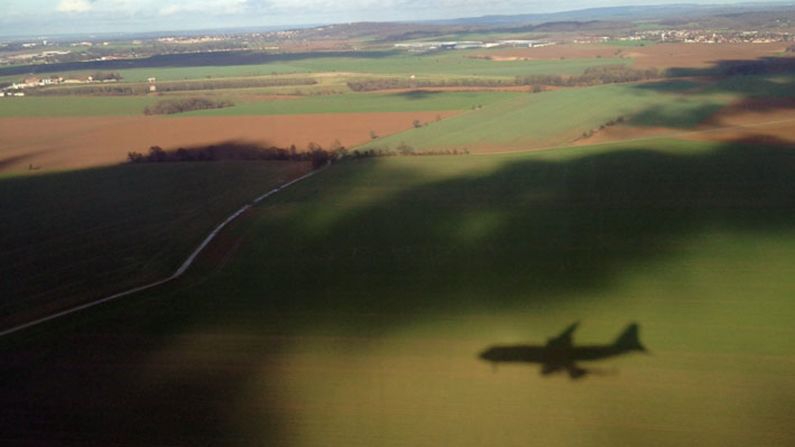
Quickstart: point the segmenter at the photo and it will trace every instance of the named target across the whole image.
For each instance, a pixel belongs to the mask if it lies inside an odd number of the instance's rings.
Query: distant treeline
[[[662,75],[659,70],[652,68],[643,70],[631,68],[621,65],[607,65],[587,68],[581,75],[568,76],[548,75],[517,76],[516,83],[520,85],[542,85],[568,87],[583,86],[618,83],[634,82],[646,80],[659,79]]]
[[[294,145],[288,149],[271,146],[237,142],[227,142],[219,144],[186,148],[179,148],[168,152],[159,146],[151,146],[148,153],[128,152],[128,161],[136,163],[186,162],[235,160],[250,161],[272,160],[291,161],[311,161],[314,167],[319,167],[334,159],[339,151],[344,151],[343,147],[333,150],[327,150],[311,142],[305,151],[299,151]]]
[[[168,92],[198,90],[231,89],[236,88],[255,88],[266,87],[293,86],[316,85],[318,81],[311,78],[283,78],[262,78],[240,79],[225,79],[175,82],[167,82],[157,83],[157,92]]]
[[[595,129],[591,129],[582,133],[581,137],[577,139],[584,139],[589,138],[597,132],[601,131],[609,127],[621,124],[625,122],[625,116],[620,116],[615,119],[610,120],[601,125]]]
[[[190,81],[177,81],[159,82],[155,83],[157,92],[171,92],[245,88],[255,88],[289,86],[299,86],[314,85],[318,83],[315,79],[309,78],[254,78],[250,79],[225,79]],[[140,84],[91,84],[75,86],[58,86],[31,90],[31,94],[50,96],[62,95],[125,96],[143,95],[150,92],[150,84],[138,83]]]
[[[92,80],[97,81],[118,81],[123,79],[122,75],[117,72],[110,72],[96,71],[90,75]]]
[[[795,73],[795,58],[791,57],[766,57],[761,59],[749,60],[727,60],[719,61],[714,67],[702,68],[680,68],[670,69],[667,73],[671,76],[728,76],[786,74]]]
[[[149,91],[143,86],[139,88],[132,85],[120,84],[87,84],[76,86],[65,86],[49,87],[28,89],[26,93],[32,96],[68,96],[72,95],[79,96],[125,96],[142,95]]]
[[[381,79],[374,79],[354,81],[347,82],[348,87],[353,91],[358,92],[363,92],[393,89],[428,88],[431,87],[497,87],[512,86],[516,84],[510,80],[488,79],[461,79],[439,80],[415,80],[400,78],[385,78]]]
[[[233,102],[226,100],[213,100],[205,98],[180,98],[176,99],[168,99],[159,101],[153,105],[147,106],[144,110],[144,115],[157,115],[174,114],[192,111],[230,107],[234,106]]]

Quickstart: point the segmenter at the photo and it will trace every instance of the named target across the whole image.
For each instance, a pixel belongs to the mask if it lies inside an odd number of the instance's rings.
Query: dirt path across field
[[[167,278],[117,293],[107,297],[87,303],[23,324],[4,330],[0,331],[0,337],[12,334],[37,325],[112,301],[163,285],[180,277],[191,267],[197,258],[225,227],[245,213],[253,206],[258,204],[267,198],[292,185],[308,178],[328,168],[330,164],[324,167],[310,172],[302,176],[292,180],[261,195],[232,214],[216,227],[212,231],[191,253],[175,272]]]

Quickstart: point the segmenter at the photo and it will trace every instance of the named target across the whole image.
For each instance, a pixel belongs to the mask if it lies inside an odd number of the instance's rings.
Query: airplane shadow
[[[549,376],[559,373],[567,373],[571,379],[580,379],[588,375],[614,375],[618,373],[616,369],[584,368],[577,363],[599,361],[635,352],[647,352],[646,348],[641,344],[639,337],[639,325],[635,323],[629,324],[612,343],[597,345],[574,345],[573,340],[573,335],[580,323],[576,321],[557,336],[549,338],[545,344],[541,345],[524,344],[510,345],[492,345],[477,355],[480,359],[491,363],[495,371],[499,363],[516,363],[539,364],[541,368],[541,376]]]

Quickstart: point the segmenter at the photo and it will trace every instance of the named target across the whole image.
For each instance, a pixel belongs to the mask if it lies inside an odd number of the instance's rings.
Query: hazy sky
[[[0,35],[25,35],[102,32],[129,32],[159,30],[175,30],[245,26],[268,26],[360,21],[377,21],[449,18],[497,14],[548,12],[604,6],[675,3],[726,3],[706,0],[576,0],[552,2],[540,0],[404,0],[0,0]]]

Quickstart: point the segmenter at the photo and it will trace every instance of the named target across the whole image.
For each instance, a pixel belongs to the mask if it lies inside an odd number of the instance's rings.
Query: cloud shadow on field
[[[653,106],[633,115],[628,121],[628,125],[635,126],[664,127],[680,129],[690,129],[708,120],[724,107],[722,104],[712,103],[708,103],[684,108],[677,107]]]
[[[513,159],[491,174],[458,177],[409,189],[363,209],[356,209],[317,235],[305,232],[300,222],[309,216],[296,217],[290,225],[268,228],[284,236],[267,244],[272,256],[257,265],[266,273],[258,287],[269,287],[278,292],[262,306],[269,311],[289,312],[323,308],[323,302],[334,302],[335,310],[389,315],[367,331],[386,331],[401,322],[401,316],[467,309],[501,309],[517,306],[553,306],[560,295],[609,289],[621,278],[624,268],[674,256],[686,240],[713,226],[761,232],[791,229],[795,216],[795,185],[790,178],[795,166],[795,149],[783,142],[752,139],[719,145],[715,150],[684,154],[666,153],[637,147],[558,161]],[[333,297],[346,297],[338,303]]]
[[[397,96],[410,100],[423,100],[428,99],[433,96],[442,93],[438,91],[418,90],[410,90],[412,91],[402,92],[397,94]]]
[[[4,171],[36,157],[50,151],[44,150],[39,151],[31,152],[20,155],[12,156],[0,159],[0,174]],[[36,166],[31,164],[29,168],[33,168],[35,171]]]
[[[346,350],[423,318],[479,312],[486,314],[532,308],[549,309],[610,290],[630,268],[674,257],[690,239],[713,227],[768,234],[793,231],[795,224],[795,147],[781,141],[742,140],[690,152],[624,145],[616,149],[571,149],[577,155],[510,157],[490,170],[475,169],[434,181],[424,180],[402,162],[395,171],[379,170],[393,162],[387,158],[345,162],[263,204],[246,224],[228,229],[245,235],[247,242],[220,271],[200,271],[153,294],[142,295],[34,329],[18,337],[2,340],[0,390],[5,404],[0,412],[0,432],[6,440],[78,444],[234,444],[289,445],[302,428],[289,419],[300,403],[281,401],[279,391],[279,367],[288,337],[331,326],[333,336],[346,336]],[[310,225],[315,214],[331,207],[345,211],[319,229]],[[395,185],[379,202],[357,202],[360,193]],[[480,159],[469,157],[458,160],[476,167]]]
[[[692,127],[702,123],[719,124],[722,117],[745,112],[770,113],[793,109],[793,98],[795,98],[795,57],[766,57],[752,60],[723,60],[715,61],[712,66],[703,68],[672,68],[668,70],[669,79],[653,82],[639,83],[633,87],[639,90],[681,95],[685,98],[708,100],[715,95],[732,95],[738,97],[733,103],[727,106],[718,103],[708,104],[689,110],[678,110],[673,115],[658,107],[652,107],[637,114],[631,124],[640,125],[668,125],[675,128]]]
[[[776,98],[795,96],[795,70],[791,73],[723,76],[717,77],[702,76],[691,79],[670,79],[638,84],[632,87],[642,91],[653,91],[671,94],[680,94],[687,97],[699,97],[722,93],[736,95],[742,98],[769,97]]]
[[[757,59],[738,59],[718,60],[713,62],[711,66],[702,68],[696,68],[674,67],[668,69],[667,74],[671,77],[700,77],[709,76],[726,77],[735,76],[758,75],[789,74],[795,73],[795,57],[762,57]]]

